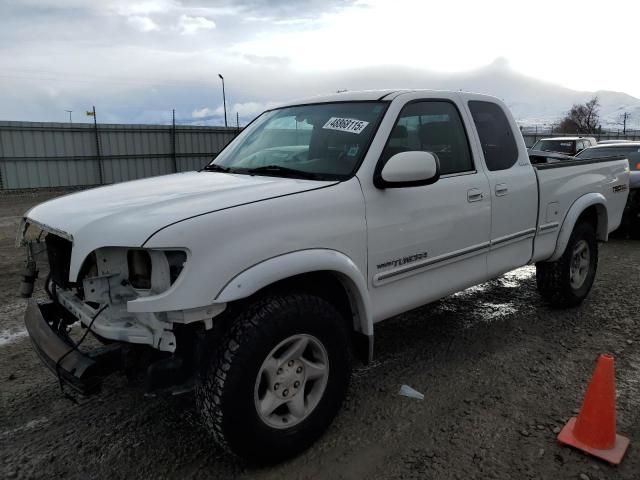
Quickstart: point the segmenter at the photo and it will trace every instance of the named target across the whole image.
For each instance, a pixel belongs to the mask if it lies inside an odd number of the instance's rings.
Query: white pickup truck
[[[619,225],[628,193],[629,163],[623,156],[532,165],[518,127],[502,102],[492,97],[458,92],[405,90],[350,92],[288,104],[261,114],[203,170],[121,183],[65,196],[40,204],[26,213],[19,232],[19,244],[27,246],[28,256],[22,292],[29,297],[37,273],[35,260],[46,253],[50,272],[45,283],[50,303],[29,301],[24,319],[36,351],[61,381],[87,394],[96,390],[104,376],[117,369],[130,373],[142,372],[149,388],[195,388],[196,401],[204,423],[217,441],[239,455],[268,463],[296,454],[318,438],[337,413],[349,383],[352,357],[367,362],[373,355],[374,326],[378,322],[528,264],[537,264],[537,285],[542,296],[558,307],[575,307],[587,296],[596,275],[599,244]],[[91,351],[81,351],[67,332],[78,320],[105,345]]]

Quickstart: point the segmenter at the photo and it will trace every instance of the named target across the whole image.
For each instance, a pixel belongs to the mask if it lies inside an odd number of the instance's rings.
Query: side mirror
[[[399,153],[391,157],[382,169],[379,175],[376,175],[374,182],[375,186],[379,188],[393,188],[410,187],[428,185],[438,181],[440,174],[440,170],[439,161],[436,155],[430,152],[420,151],[409,151]]]

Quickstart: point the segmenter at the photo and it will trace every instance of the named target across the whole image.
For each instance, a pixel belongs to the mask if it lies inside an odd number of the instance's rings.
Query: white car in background
[[[571,156],[575,155],[586,148],[597,145],[596,139],[592,137],[551,137],[538,140],[529,150],[531,151],[557,153]]]
[[[635,141],[624,139],[609,139],[605,140],[599,140],[596,145],[604,145],[613,144],[626,143],[633,142]]]

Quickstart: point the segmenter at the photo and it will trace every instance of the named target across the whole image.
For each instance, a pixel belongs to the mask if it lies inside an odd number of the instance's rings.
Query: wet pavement
[[[559,311],[548,308],[535,291],[535,267],[524,268],[380,324],[376,330],[376,360],[370,365],[356,367],[345,405],[328,432],[309,451],[285,463],[267,468],[249,465],[219,450],[197,423],[192,396],[145,398],[141,389],[129,387],[124,379],[114,376],[107,381],[102,394],[74,403],[61,395],[55,378],[44,368],[32,350],[22,324],[23,301],[15,297],[22,259],[13,246],[18,217],[30,206],[55,193],[0,196],[0,478],[255,478],[384,479],[539,478],[640,479],[640,243],[616,239],[602,246],[599,270],[591,296],[580,308]],[[631,447],[620,467],[613,467],[556,443],[557,432],[578,409],[598,353],[611,352],[616,356],[619,431],[631,439]],[[424,394],[424,401],[397,395],[403,383]]]

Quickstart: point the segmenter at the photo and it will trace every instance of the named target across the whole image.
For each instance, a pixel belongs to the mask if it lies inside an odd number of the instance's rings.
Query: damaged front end
[[[132,302],[169,295],[179,282],[189,262],[189,251],[179,248],[166,250],[118,247],[99,247],[85,258],[75,278],[70,269],[74,244],[71,236],[28,220],[23,221],[19,234],[19,244],[26,247],[27,255],[20,296],[30,297],[39,269],[48,270],[44,287],[50,301],[41,305],[30,299],[25,316],[25,323],[35,349],[46,365],[64,382],[85,394],[97,391],[104,376],[116,370],[124,371],[130,377],[143,378],[148,390],[174,387],[184,391],[193,380],[200,350],[206,331],[212,328],[212,318],[225,310],[225,304],[214,304],[197,309],[169,311],[140,311],[141,307],[130,309]],[[69,329],[76,323],[89,330],[102,346],[90,352],[81,352],[69,335]]]

